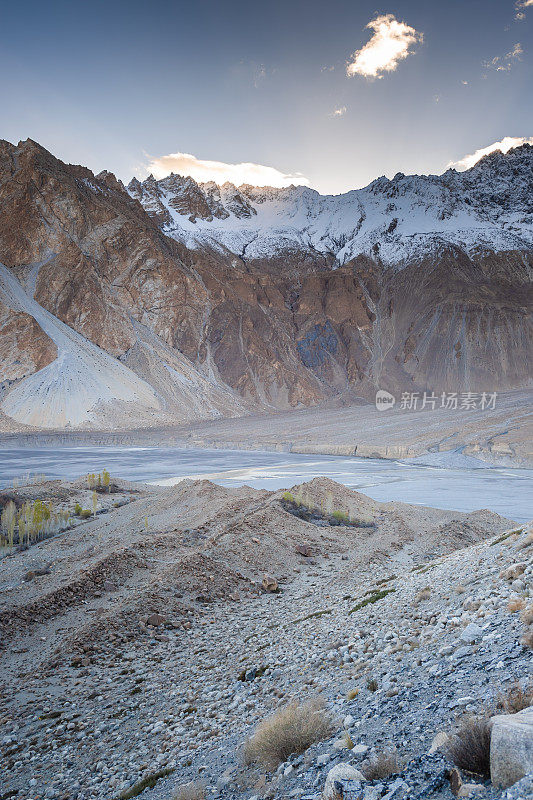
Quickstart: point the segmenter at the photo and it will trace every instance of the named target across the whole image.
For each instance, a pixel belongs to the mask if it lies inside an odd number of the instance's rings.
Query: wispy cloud
[[[347,106],[340,106],[342,107],[335,108],[331,115],[334,117],[343,117],[347,110]]]
[[[516,11],[515,18],[522,21],[525,17],[525,12],[527,8],[533,7],[533,0],[518,0],[515,4]]]
[[[367,24],[366,28],[375,32],[364,47],[355,51],[347,65],[347,72],[348,76],[360,75],[369,78],[382,78],[384,73],[394,71],[397,67],[400,61],[408,57],[415,45],[423,40],[423,34],[403,22],[398,21],[392,13],[378,16]]]
[[[483,66],[487,68],[491,68],[497,71],[510,71],[516,61],[520,61],[523,54],[523,49],[520,43],[516,43],[510,52],[502,56],[496,56],[490,60],[483,62]]]
[[[497,150],[506,153],[512,148],[519,146],[526,143],[533,145],[533,137],[505,137],[500,141],[496,142],[486,147],[477,150],[473,153],[465,156],[458,161],[449,163],[446,168],[453,168],[459,171],[463,171],[472,167],[483,157]]]
[[[182,153],[172,153],[156,158],[151,158],[145,168],[146,174],[152,173],[157,179],[165,177],[172,173],[191,177],[198,182],[214,181],[218,184],[229,182],[238,186],[244,183],[259,186],[285,187],[292,184],[299,185],[309,185],[309,180],[300,173],[284,173],[275,168],[255,163],[243,162],[234,164],[217,161],[199,159],[192,154]]]

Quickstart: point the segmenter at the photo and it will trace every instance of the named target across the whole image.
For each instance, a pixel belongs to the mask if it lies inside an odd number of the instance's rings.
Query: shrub
[[[87,519],[92,516],[92,514],[91,510],[87,509],[82,509],[79,514],[79,516],[83,519]]]
[[[345,522],[349,522],[349,516],[347,513],[337,510],[333,512],[332,516],[336,521],[341,523]]]
[[[378,682],[375,678],[371,677],[369,677],[366,682],[366,686],[369,691],[374,692],[379,688]]]
[[[362,772],[367,780],[383,780],[394,774],[398,773],[401,769],[401,765],[395,748],[389,748],[374,754],[363,762],[362,767]]]
[[[141,794],[145,789],[154,787],[158,780],[172,773],[175,770],[172,768],[167,768],[148,775],[119,796],[120,800],[129,800]]]
[[[496,706],[498,711],[502,711],[506,714],[515,714],[533,705],[533,681],[530,681],[524,689],[521,687],[520,683],[517,682],[510,687],[505,694],[500,695],[497,700]]]
[[[418,603],[426,600],[430,598],[431,594],[431,588],[428,586],[420,590],[417,594],[415,598],[415,602]]]
[[[510,613],[512,613],[523,610],[525,606],[525,602],[523,598],[518,597],[514,597],[509,599],[507,607]]]
[[[274,769],[291,755],[303,753],[314,743],[329,737],[333,731],[332,719],[325,709],[324,703],[318,699],[301,703],[293,702],[279,710],[259,723],[253,734],[245,743],[244,756],[246,763],[260,762],[268,769]]]
[[[464,720],[446,748],[446,753],[450,759],[458,768],[483,776],[490,776],[490,743],[491,733],[489,716],[470,718]]]
[[[74,510],[75,515],[80,516],[82,512],[82,507],[78,501],[75,505]]]
[[[521,639],[521,643],[524,647],[528,649],[533,650],[533,628],[531,628],[525,632]]]
[[[205,789],[203,785],[194,781],[179,786],[173,796],[173,800],[204,800],[205,796]]]
[[[523,609],[520,616],[521,620],[524,624],[528,626],[533,624],[533,603],[527,607]]]
[[[368,597],[361,601],[353,607],[349,613],[353,613],[363,608],[367,605],[372,604],[382,599],[387,596],[387,595],[396,591],[393,587],[389,589],[377,590],[373,590]]]
[[[289,503],[293,503],[294,502],[294,498],[292,494],[287,491],[283,494],[282,498],[285,502]]]

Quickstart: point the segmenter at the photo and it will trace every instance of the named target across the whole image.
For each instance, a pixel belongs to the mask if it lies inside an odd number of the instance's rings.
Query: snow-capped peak
[[[219,186],[213,182],[199,184],[191,178],[172,174],[160,180],[149,177],[144,181],[132,180],[127,189],[158,222],[165,233],[190,247],[221,246],[239,255],[245,252],[248,259],[270,256],[291,249],[313,249],[332,256],[341,264],[361,253],[378,257],[387,265],[400,266],[447,243],[459,246],[469,252],[481,247],[496,251],[530,249],[533,243],[533,146],[524,144],[504,154],[497,152],[487,155],[469,170],[459,173],[451,168],[441,175],[405,175],[399,172],[391,179],[379,177],[364,188],[339,195],[321,195],[310,187],[294,186],[280,188],[225,184]]]

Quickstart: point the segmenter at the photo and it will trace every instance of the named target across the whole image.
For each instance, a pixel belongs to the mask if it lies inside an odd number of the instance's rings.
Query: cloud
[[[341,117],[345,114],[347,110],[347,106],[342,106],[337,108],[332,112],[332,116],[335,117]]]
[[[292,184],[299,185],[309,185],[309,180],[300,173],[284,173],[272,167],[254,163],[244,162],[234,164],[216,161],[198,159],[194,155],[185,153],[173,153],[157,158],[151,158],[145,169],[147,174],[151,173],[158,179],[168,176],[172,172],[185,176],[189,176],[198,182],[214,181],[218,184],[230,182],[238,186],[244,183],[259,186],[285,187]]]
[[[348,76],[361,75],[367,78],[382,78],[385,72],[395,71],[400,61],[408,57],[414,45],[423,41],[423,34],[403,22],[399,22],[392,13],[378,16],[367,24],[366,28],[374,31],[371,38],[363,48],[354,52],[346,69]]]
[[[487,68],[491,68],[497,71],[510,71],[516,61],[520,61],[523,54],[523,49],[520,43],[516,43],[510,52],[502,56],[496,56],[489,61],[483,62],[483,66]]]
[[[476,150],[473,154],[466,155],[458,161],[449,163],[446,168],[453,168],[459,171],[463,171],[472,167],[483,157],[497,150],[506,153],[512,148],[519,146],[526,143],[533,146],[533,137],[504,137],[501,141],[495,142],[487,147]]]
[[[533,7],[533,0],[519,0],[515,3],[516,13],[515,18],[522,21],[525,17],[525,10],[528,8]]]

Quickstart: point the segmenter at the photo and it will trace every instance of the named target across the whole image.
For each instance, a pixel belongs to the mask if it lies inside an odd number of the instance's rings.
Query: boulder
[[[491,779],[494,785],[500,788],[505,788],[509,787],[533,771],[533,706],[516,714],[494,716],[491,720],[491,738],[490,757]]]
[[[444,749],[451,739],[445,731],[439,731],[435,736],[429,749],[427,754],[431,755],[435,753]]]
[[[166,622],[166,618],[164,615],[157,613],[153,613],[146,618],[146,624],[150,626],[157,627],[164,624]]]
[[[338,790],[339,787],[335,784],[343,784],[347,782],[363,783],[365,779],[362,773],[348,763],[340,763],[329,770],[326,779],[323,792],[323,800],[336,800],[342,795]]]
[[[272,593],[276,593],[279,589],[277,580],[273,577],[265,574],[262,581],[262,587],[265,592]]]
[[[500,800],[526,800],[533,797],[533,772],[528,775],[516,783],[510,788],[503,792],[500,796]]]
[[[468,643],[472,643],[476,641],[481,637],[483,632],[480,626],[475,623],[470,623],[463,631],[460,636],[461,640]]]

